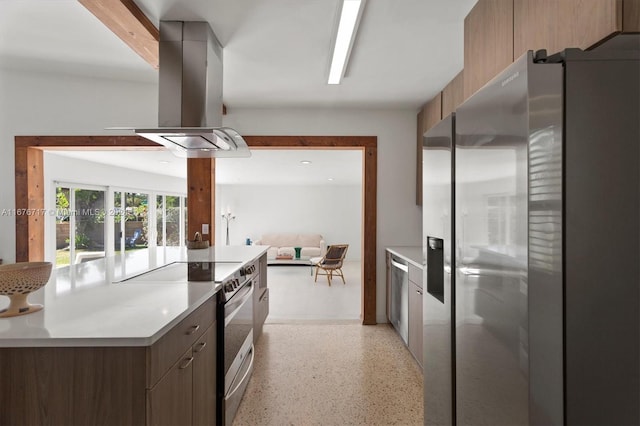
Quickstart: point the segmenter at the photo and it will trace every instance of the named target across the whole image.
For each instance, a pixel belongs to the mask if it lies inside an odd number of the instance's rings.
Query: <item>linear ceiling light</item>
[[[362,11],[364,7],[365,0],[343,0],[339,23],[334,47],[332,60],[328,80],[328,84],[339,84],[343,76],[351,49]]]

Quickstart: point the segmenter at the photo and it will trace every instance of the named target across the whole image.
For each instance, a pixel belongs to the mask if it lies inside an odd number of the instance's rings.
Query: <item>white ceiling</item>
[[[358,150],[264,150],[254,149],[250,158],[221,158],[216,160],[216,183],[221,184],[241,184],[264,185],[282,184],[299,185],[359,185],[362,181],[362,151]],[[168,151],[145,152],[141,151],[48,151],[53,155],[58,155],[117,166],[136,170],[162,174],[186,179],[186,160],[175,156]],[[310,160],[311,164],[300,164],[304,160]]]
[[[340,85],[327,85],[332,34],[337,23],[338,0],[136,0],[137,4],[157,27],[160,20],[208,20],[224,48],[223,102],[230,109],[244,107],[319,107],[418,108],[443,88],[463,67],[463,20],[477,0],[367,0],[345,78]],[[137,80],[157,84],[157,72],[110,31],[76,0],[0,0],[0,66]],[[84,153],[86,159],[139,169],[164,170],[167,174],[184,175],[185,166],[168,153],[130,153],[126,156],[116,153]],[[249,167],[244,159],[218,161],[221,171],[227,162],[243,161],[229,170],[243,170],[242,174],[219,175],[221,180],[235,181],[243,176],[251,182],[250,171],[267,167],[270,173],[291,177],[299,174],[299,165],[283,151],[272,151],[271,156],[255,150],[253,161],[259,162]],[[320,151],[305,151],[314,164],[322,164],[327,174],[317,173],[319,183],[331,175],[347,181],[354,176],[340,176],[344,170],[355,169],[360,175],[361,167],[341,167],[343,160],[332,150],[330,163]],[[168,165],[158,163],[162,159],[173,162]]]
[[[338,11],[338,0],[135,0],[155,25],[161,20],[208,20],[224,47],[224,103],[229,108],[244,107],[316,106],[417,108],[443,88],[463,67],[463,19],[477,0],[369,0],[366,5],[345,78],[340,85],[327,85],[331,44]],[[0,0],[0,64],[14,67],[38,67],[42,70],[97,74],[157,82],[157,72],[134,53],[76,0]]]
[[[418,107],[437,93],[463,68],[463,19],[477,0],[369,0],[365,7],[345,79],[341,85],[333,86],[327,84],[332,38],[337,19],[339,1],[333,0],[136,0],[138,4],[157,25],[160,20],[208,20],[224,47],[224,101],[227,107],[288,105],[305,106],[312,105],[351,106]]]

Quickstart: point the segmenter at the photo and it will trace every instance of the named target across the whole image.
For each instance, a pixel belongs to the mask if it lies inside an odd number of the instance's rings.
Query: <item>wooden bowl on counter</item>
[[[38,304],[29,304],[27,300],[28,295],[44,286],[48,282],[52,268],[52,262],[20,262],[13,264],[0,265],[0,295],[8,296],[10,300],[10,305],[5,309],[0,311],[0,318],[17,316],[32,313],[43,309],[43,306]]]

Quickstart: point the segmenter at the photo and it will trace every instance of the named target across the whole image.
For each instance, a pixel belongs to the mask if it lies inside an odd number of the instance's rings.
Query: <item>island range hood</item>
[[[136,128],[135,133],[166,147],[179,157],[194,158],[229,157],[249,157],[250,153],[246,142],[238,132],[233,129],[222,126],[223,51],[221,45],[207,22],[160,21],[159,61],[159,89],[158,128]]]

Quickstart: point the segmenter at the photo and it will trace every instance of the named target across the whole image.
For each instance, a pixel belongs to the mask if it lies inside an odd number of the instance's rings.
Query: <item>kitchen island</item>
[[[116,259],[101,259],[53,271],[47,285],[30,296],[30,300],[45,304],[41,312],[0,320],[0,405],[0,424],[156,424],[166,422],[177,424],[211,423],[215,419],[218,387],[216,346],[220,339],[216,322],[221,283],[211,282],[188,282],[186,276],[183,281],[143,282],[127,278],[175,262],[236,262],[239,268],[263,257],[267,247],[256,246],[224,247],[202,250],[163,249],[153,252],[142,269]],[[0,309],[9,303],[2,297]]]

